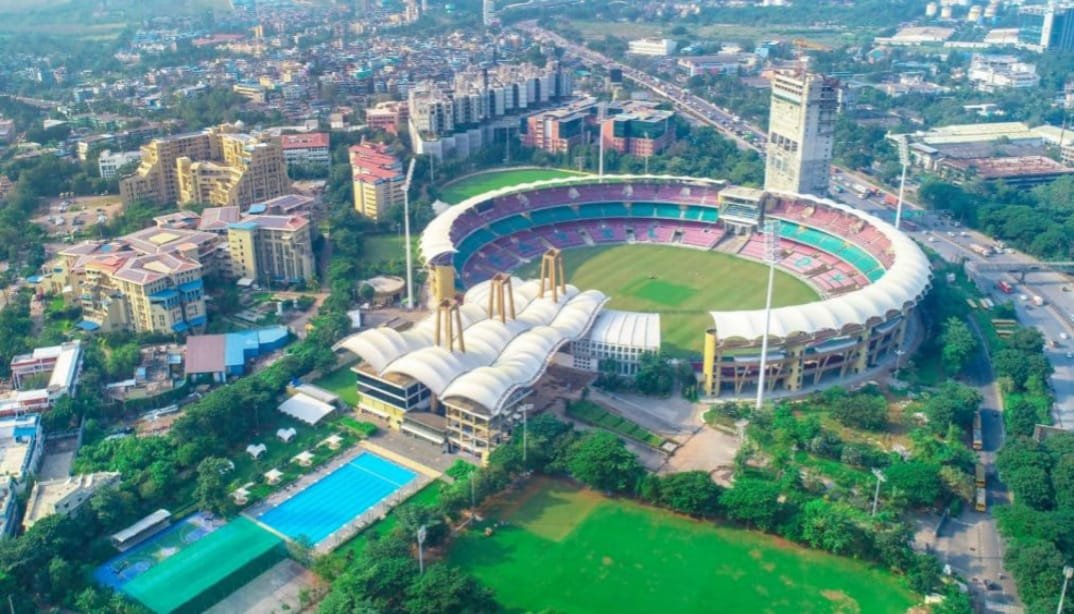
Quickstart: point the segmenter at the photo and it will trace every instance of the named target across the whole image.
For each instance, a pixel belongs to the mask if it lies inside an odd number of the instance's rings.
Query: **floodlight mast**
[[[761,352],[756,400],[756,409],[760,410],[763,406],[767,365],[768,340],[770,328],[775,266],[778,260],[779,244],[779,227],[778,222],[770,220],[765,222],[763,232],[765,247],[765,258],[769,265],[769,271],[766,296],[765,321]]]
[[[407,295],[407,303],[406,308],[409,310],[414,308],[413,289],[411,243],[410,225],[409,202],[409,194],[413,173],[415,168],[416,158],[411,158],[405,180],[404,187],[404,224],[405,246],[406,273]]]

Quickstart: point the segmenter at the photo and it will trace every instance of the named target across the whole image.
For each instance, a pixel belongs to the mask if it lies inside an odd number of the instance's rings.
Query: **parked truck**
[[[979,255],[986,258],[993,254],[993,250],[991,247],[983,245],[976,243],[974,243],[969,246],[970,250]]]

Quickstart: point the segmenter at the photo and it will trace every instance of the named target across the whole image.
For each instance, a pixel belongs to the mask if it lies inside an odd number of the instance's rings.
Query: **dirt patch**
[[[613,559],[607,556],[603,556],[605,557],[602,557],[602,564],[605,566],[610,566],[614,563]]]
[[[832,602],[835,606],[835,612],[842,614],[856,614],[861,612],[860,607],[857,602],[842,591],[832,590],[825,590],[820,593],[825,598]]]

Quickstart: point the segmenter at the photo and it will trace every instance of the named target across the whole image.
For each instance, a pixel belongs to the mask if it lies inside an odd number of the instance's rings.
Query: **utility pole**
[[[404,223],[405,245],[406,272],[407,294],[407,311],[414,308],[413,291],[411,242],[410,225],[409,200],[409,193],[416,160],[415,158],[411,158],[404,184]]]
[[[606,110],[605,103],[601,102],[599,107],[598,118],[599,155],[598,168],[598,180],[602,180],[604,173],[604,164],[605,140],[603,137],[603,133]]]
[[[895,226],[896,230],[900,229],[902,213],[904,202],[905,185],[908,167],[910,163],[909,147],[908,138],[904,135],[900,135],[898,141],[898,147],[900,162],[902,166],[895,220]]]
[[[779,242],[779,227],[777,221],[766,221],[764,226],[765,256],[769,265],[769,269],[766,298],[764,335],[762,339],[762,343],[755,409],[760,410],[763,406],[763,402],[767,364],[768,340],[770,328],[775,266],[778,260]]]
[[[528,438],[527,418],[528,412],[531,406],[527,405],[522,407],[521,406],[522,414],[523,431],[522,450],[522,454],[523,468],[525,469],[527,460]]]

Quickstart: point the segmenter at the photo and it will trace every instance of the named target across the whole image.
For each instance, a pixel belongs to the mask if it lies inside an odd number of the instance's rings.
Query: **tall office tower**
[[[823,195],[828,191],[838,99],[838,82],[834,79],[797,70],[778,72],[773,76],[765,182],[765,189],[797,193]]]
[[[495,17],[495,7],[494,0],[483,0],[483,24],[487,27],[491,26]]]
[[[1074,51],[1074,5],[1068,2],[1058,3],[1053,0],[1043,5],[1032,5],[1019,8],[1019,41],[1043,51]]]

